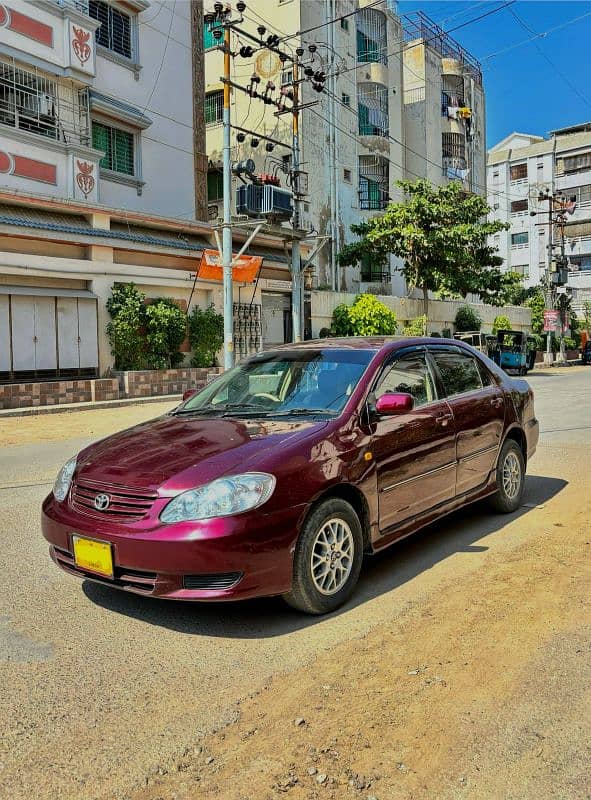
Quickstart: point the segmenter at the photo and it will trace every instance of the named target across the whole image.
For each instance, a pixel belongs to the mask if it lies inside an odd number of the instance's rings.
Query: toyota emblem
[[[110,504],[110,499],[109,495],[105,494],[97,494],[94,500],[94,505],[97,510],[102,511],[106,510]]]

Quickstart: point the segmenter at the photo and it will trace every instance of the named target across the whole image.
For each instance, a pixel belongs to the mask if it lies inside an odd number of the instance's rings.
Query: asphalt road
[[[531,376],[542,433],[540,447],[530,466],[525,506],[516,519],[489,515],[480,506],[460,513],[367,563],[353,603],[329,618],[311,619],[293,613],[277,599],[237,604],[186,605],[139,598],[78,581],[63,574],[50,562],[39,528],[39,507],[59,466],[90,437],[7,446],[0,451],[0,532],[2,572],[0,598],[0,795],[15,800],[122,798],[131,795],[196,746],[204,734],[220,729],[236,718],[238,701],[268,685],[274,676],[288,673],[329,653],[336,646],[365,636],[379,625],[404,616],[409,606],[436,594],[450,579],[458,583],[487,569],[487,550],[509,556],[528,537],[535,543],[537,526],[520,524],[536,506],[548,508],[568,491],[574,509],[591,472],[591,369],[572,368],[553,374]]]

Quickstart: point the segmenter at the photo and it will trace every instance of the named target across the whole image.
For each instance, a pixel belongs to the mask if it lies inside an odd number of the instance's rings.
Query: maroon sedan
[[[487,496],[496,511],[513,512],[521,504],[527,460],[534,452],[539,437],[532,392],[526,381],[508,377],[493,362],[462,342],[439,339],[347,339],[311,341],[258,354],[226,373],[170,413],[91,445],[65,464],[43,506],[43,531],[53,559],[66,572],[110,586],[149,596],[186,600],[221,600],[281,594],[293,607],[315,614],[332,611],[349,597],[358,578],[364,553],[373,553],[460,507]]]

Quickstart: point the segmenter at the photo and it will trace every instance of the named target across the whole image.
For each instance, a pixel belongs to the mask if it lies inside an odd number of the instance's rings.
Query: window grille
[[[513,181],[525,179],[527,178],[527,163],[512,165],[510,168],[510,180]]]
[[[132,58],[132,21],[130,17],[102,0],[89,0],[88,14],[101,23],[95,34],[97,44],[127,58]]]
[[[389,282],[391,279],[389,268],[381,264],[376,264],[368,254],[364,254],[361,259],[360,267],[361,265],[360,276],[362,281],[367,282]]]
[[[516,213],[526,211],[528,210],[528,202],[527,198],[522,200],[512,201],[510,207],[511,213]]]
[[[351,101],[350,95],[346,93],[342,93],[342,104],[347,107],[350,107]]]
[[[223,90],[219,90],[205,95],[205,119],[206,125],[211,125],[221,123],[223,116]]]
[[[134,137],[132,133],[93,121],[92,126],[92,144],[94,148],[105,153],[100,162],[100,167],[122,174],[135,175],[134,148]]]
[[[389,200],[389,161],[381,156],[359,156],[359,188],[360,208],[366,210],[381,210],[385,208]]]
[[[359,135],[367,135],[388,137],[389,131],[388,94],[387,88],[379,84],[366,84],[359,84],[358,93],[358,115]]]
[[[0,61],[0,123],[24,131],[67,143],[89,144],[88,93],[86,89],[78,89],[69,81],[58,82],[43,75],[36,70],[24,70],[13,61]]]
[[[357,62],[362,63],[378,63],[387,64],[387,38],[386,19],[383,13],[371,8],[364,8],[356,14],[357,22],[356,38],[357,48]]]
[[[444,158],[465,159],[465,136],[463,133],[453,132],[442,132],[442,154]]]

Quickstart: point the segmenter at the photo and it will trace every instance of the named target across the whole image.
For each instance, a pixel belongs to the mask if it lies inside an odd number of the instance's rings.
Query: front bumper
[[[51,559],[63,570],[76,576],[137,594],[175,600],[233,600],[282,594],[291,589],[293,553],[301,519],[307,507],[299,506],[264,515],[260,510],[221,519],[163,525],[152,520],[126,525],[100,521],[74,511],[67,503],[57,503],[51,494],[42,505],[42,534],[49,543]],[[79,568],[74,562],[72,540],[74,533],[111,543],[115,576],[111,579]]]

